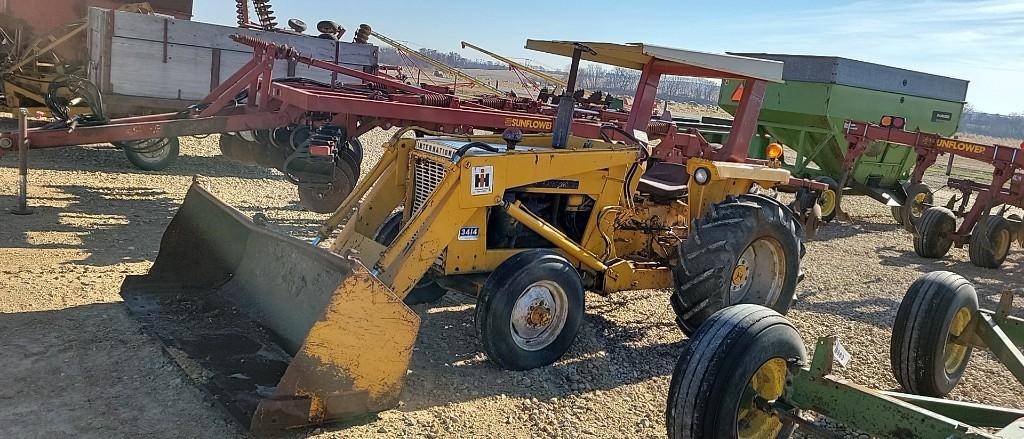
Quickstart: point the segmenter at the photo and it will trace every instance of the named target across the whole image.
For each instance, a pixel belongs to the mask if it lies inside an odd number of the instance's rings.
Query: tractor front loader
[[[511,128],[499,136],[430,136],[403,138],[414,127],[398,133],[385,146],[385,153],[319,231],[313,246],[273,232],[220,202],[195,183],[164,236],[157,259],[148,275],[128,278],[121,291],[130,310],[167,346],[169,354],[252,430],[267,431],[351,418],[396,407],[419,327],[418,317],[405,303],[435,300],[451,289],[476,298],[476,332],[488,357],[504,369],[523,370],[552,364],[567,352],[584,317],[584,290],[605,294],[632,289],[675,289],[670,301],[683,332],[692,332],[713,313],[733,303],[754,303],[787,312],[800,274],[803,228],[795,213],[766,193],[785,185],[821,192],[823,185],[795,180],[775,162],[747,161],[745,155],[751,133],[766,80],[776,80],[782,69],[773,62],[640,45],[530,41],[528,47],[573,56],[571,83],[581,59],[644,70],[631,120],[622,126],[603,125],[595,138],[569,136],[569,118],[558,118],[553,134],[525,135]],[[696,134],[652,146],[643,132],[661,74],[738,77],[751,83],[729,145],[709,145]],[[563,99],[571,114],[571,85]],[[317,245],[334,237],[329,250]]]

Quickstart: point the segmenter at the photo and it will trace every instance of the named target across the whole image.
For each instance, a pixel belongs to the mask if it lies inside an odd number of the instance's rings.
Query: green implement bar
[[[967,424],[875,390],[849,382],[831,374],[836,337],[824,337],[819,339],[809,368],[801,368],[792,376],[792,383],[784,397],[786,403],[798,408],[815,411],[842,423],[881,437],[914,438],[990,438],[996,437]]]

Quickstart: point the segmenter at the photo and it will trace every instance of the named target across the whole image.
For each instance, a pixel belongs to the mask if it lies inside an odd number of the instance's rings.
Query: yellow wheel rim
[[[967,358],[968,345],[957,343],[954,340],[962,334],[970,322],[972,314],[970,310],[966,307],[962,307],[956,313],[951,321],[944,349],[944,369],[947,374],[952,374],[957,372]]]
[[[1005,259],[1008,253],[1012,239],[1012,235],[1008,229],[1002,229],[995,236],[993,249],[997,259]]]
[[[836,207],[836,192],[830,189],[826,189],[820,196],[818,200],[818,203],[820,207],[822,216],[826,217],[832,214]]]
[[[737,438],[748,439],[775,438],[783,426],[781,420],[776,416],[765,411],[757,406],[756,400],[774,401],[782,395],[785,387],[787,371],[786,361],[780,358],[774,358],[761,365],[752,377],[741,401],[737,417]]]
[[[925,209],[925,203],[929,202],[928,198],[929,194],[924,192],[922,192],[915,195],[913,202],[911,206],[911,210],[912,214],[915,218],[920,217]]]

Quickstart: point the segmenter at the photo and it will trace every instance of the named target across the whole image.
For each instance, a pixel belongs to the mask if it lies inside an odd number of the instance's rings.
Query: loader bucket
[[[141,321],[146,331],[161,340],[168,354],[199,384],[212,394],[231,414],[256,433],[349,419],[396,407],[419,325],[419,318],[355,258],[344,257],[259,226],[194,183],[163,236],[156,261],[147,275],[127,277],[120,291],[131,314]]]

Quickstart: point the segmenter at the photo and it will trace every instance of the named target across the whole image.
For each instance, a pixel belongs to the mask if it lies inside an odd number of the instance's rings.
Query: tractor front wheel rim
[[[510,323],[511,334],[514,342],[519,348],[529,351],[535,351],[545,348],[557,339],[565,325],[568,314],[568,300],[567,295],[563,288],[553,281],[538,281],[527,287],[517,299],[513,308]]]

